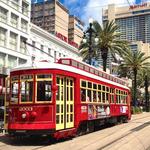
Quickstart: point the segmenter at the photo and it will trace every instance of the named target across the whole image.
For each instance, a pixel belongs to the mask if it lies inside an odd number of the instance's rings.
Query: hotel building
[[[103,10],[103,14],[102,19],[103,23],[104,23],[109,20],[109,21],[114,20],[115,22],[115,23],[119,25],[119,30],[118,30],[121,34],[120,39],[127,40],[132,44],[130,44],[131,50],[135,51],[139,50],[145,53],[146,56],[150,56],[150,3],[141,3],[143,4],[127,6],[122,7],[118,7],[114,4],[108,5],[108,9]]]
[[[103,22],[107,21],[108,20],[115,20],[115,21],[119,26],[119,32],[123,34],[121,36],[120,38],[125,40],[126,39],[130,41],[141,41],[144,43],[150,43],[150,3],[144,3],[140,5],[127,6],[123,7],[117,7],[113,4],[114,5],[108,5],[108,9],[103,11]]]

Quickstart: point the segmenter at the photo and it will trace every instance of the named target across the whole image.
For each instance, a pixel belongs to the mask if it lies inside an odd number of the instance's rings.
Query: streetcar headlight
[[[24,120],[27,116],[27,114],[25,113],[24,114],[23,112],[22,117]]]

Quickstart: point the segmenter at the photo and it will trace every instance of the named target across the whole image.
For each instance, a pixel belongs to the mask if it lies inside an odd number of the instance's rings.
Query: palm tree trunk
[[[103,71],[105,71],[106,73],[107,62],[108,50],[107,49],[103,49],[101,52],[101,54],[103,62]]]
[[[145,76],[145,104],[146,112],[149,112],[149,98],[148,85],[148,78],[146,74]]]
[[[134,74],[134,79],[133,92],[133,106],[136,106],[137,96],[137,69],[134,68],[133,70]]]

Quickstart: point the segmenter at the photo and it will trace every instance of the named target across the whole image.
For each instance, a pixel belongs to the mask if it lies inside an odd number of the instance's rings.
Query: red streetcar
[[[66,58],[62,58],[56,63],[49,63],[45,61],[36,64],[30,67],[26,66],[14,69],[10,74],[10,93],[11,91],[9,106],[8,133],[15,136],[19,135],[50,135],[56,138],[62,138],[70,136],[88,131],[93,131],[95,127],[103,124],[108,123],[125,122],[131,118],[130,107],[130,92],[129,88],[125,85],[125,81],[99,70],[96,68],[87,64],[72,59]]]

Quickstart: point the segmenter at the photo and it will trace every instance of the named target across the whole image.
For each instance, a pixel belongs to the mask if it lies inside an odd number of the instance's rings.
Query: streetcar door
[[[59,130],[73,127],[74,125],[74,82],[73,78],[69,78],[60,76],[57,76],[57,83],[58,89],[56,97],[56,130]]]
[[[66,78],[66,88],[65,86],[66,92],[66,96],[65,101],[66,99],[66,110],[65,108],[66,112],[66,121],[65,119],[66,123],[66,128],[69,128],[74,127],[74,80],[71,78]]]

